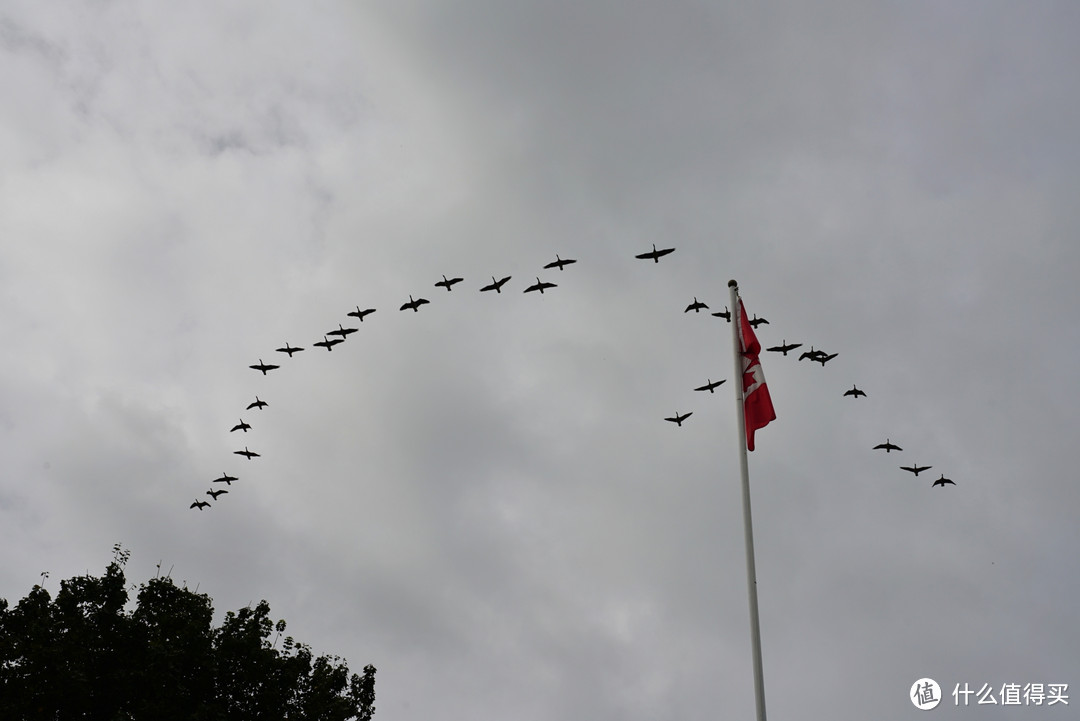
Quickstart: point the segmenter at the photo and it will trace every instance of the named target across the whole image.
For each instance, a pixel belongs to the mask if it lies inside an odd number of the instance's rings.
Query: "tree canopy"
[[[38,584],[13,608],[0,597],[0,719],[183,721],[279,721],[369,721],[373,717],[375,666],[365,666],[363,676],[350,673],[345,661],[337,656],[315,656],[309,647],[285,635],[285,620],[272,621],[267,601],[226,614],[220,626],[212,626],[213,608],[210,596],[179,587],[169,578],[158,576],[139,586],[135,608],[128,611],[128,589],[123,570],[129,552],[116,545],[113,559],[101,577],[83,576],[62,581],[55,599]]]

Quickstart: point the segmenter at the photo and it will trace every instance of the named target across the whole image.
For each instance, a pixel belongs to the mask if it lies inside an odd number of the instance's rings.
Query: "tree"
[[[315,656],[309,647],[283,635],[286,621],[272,622],[268,602],[227,613],[220,627],[212,627],[213,607],[209,596],[177,587],[169,577],[155,577],[140,586],[134,610],[127,611],[128,593],[123,568],[129,553],[116,545],[113,560],[101,577],[85,576],[64,580],[55,599],[38,584],[12,609],[6,599],[0,599],[0,719],[66,721],[71,718],[110,721],[234,721],[371,721],[374,711],[374,665],[365,666],[363,676],[350,673],[345,660],[335,656]]]

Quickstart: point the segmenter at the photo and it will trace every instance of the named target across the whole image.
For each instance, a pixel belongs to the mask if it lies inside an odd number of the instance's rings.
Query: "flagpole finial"
[[[733,280],[729,280],[728,285],[730,287],[737,287],[737,285],[738,285],[736,280],[732,279]]]

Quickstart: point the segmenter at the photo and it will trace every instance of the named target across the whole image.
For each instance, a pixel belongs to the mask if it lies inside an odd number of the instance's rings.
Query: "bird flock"
[[[819,363],[824,367],[826,363],[837,357],[839,353],[828,353],[811,345],[810,350],[799,354],[798,361],[808,360]],[[788,353],[803,346],[803,343],[788,343],[785,337],[779,345],[768,347],[766,351],[779,353],[786,357]],[[684,314],[693,311],[698,314],[701,310],[708,310],[709,306],[702,302],[695,296],[690,304],[684,310]],[[883,450],[887,453],[903,450],[900,446],[893,444],[888,437],[885,442],[874,446],[871,450]],[[677,413],[664,419],[680,427],[693,412]],[[844,392],[842,396],[857,399],[868,395],[854,383],[852,388]],[[694,389],[696,391],[707,391],[712,394],[715,388],[726,381],[713,381],[709,378],[705,384]],[[932,467],[913,464],[909,466],[899,466],[901,470],[910,472],[916,476]],[[931,487],[957,485],[943,474],[932,483]],[[768,319],[756,317],[756,313],[748,322],[755,330],[760,326],[769,324]],[[712,316],[723,318],[729,323],[733,320],[731,311],[725,306],[724,311],[711,313]]]
[[[352,334],[358,332],[359,328],[346,327],[339,322],[338,328],[324,333],[321,340],[311,344],[332,352],[335,346],[344,342]],[[221,495],[228,494],[233,482],[238,481],[238,476],[223,473],[220,477],[211,480],[211,484],[223,484],[229,488],[213,486],[204,493],[216,503]],[[798,361],[807,360],[819,362],[823,366],[839,354],[814,349],[813,345],[798,357]],[[654,243],[651,251],[635,255],[636,259],[651,260],[658,264],[661,258],[674,252],[675,248],[657,249]],[[422,297],[414,297],[410,294],[398,310],[418,312],[421,307],[432,302]],[[500,295],[512,275],[498,279],[491,275],[492,282],[479,288],[480,293],[493,291]],[[555,283],[543,281],[536,275],[536,282],[526,287],[522,293],[539,292],[542,296],[545,291],[559,287]],[[801,347],[803,343],[788,343],[784,338],[780,344],[765,349],[787,356],[789,352]],[[451,292],[457,284],[464,282],[464,278],[443,276],[434,286]],[[557,253],[555,260],[543,266],[544,270],[556,269],[562,272],[566,266],[579,262],[574,259],[562,259]],[[270,371],[279,369],[281,365],[265,363],[260,357],[257,363],[248,367],[266,376]],[[698,392],[714,393],[716,388],[725,383],[726,379],[714,381],[709,377],[704,384],[693,389]],[[362,323],[367,316],[376,312],[376,308],[361,309],[358,304],[355,310],[345,314]],[[677,412],[663,419],[680,427],[694,412]],[[304,347],[292,346],[287,340],[283,346],[274,350],[291,358],[294,354],[305,351]],[[270,405],[256,395],[255,400],[246,406],[245,411],[261,411]],[[262,457],[259,453],[250,450],[246,444],[243,449],[233,451],[234,455],[243,456],[249,461]],[[247,434],[253,426],[240,417],[239,422],[230,428],[230,434],[239,431]],[[695,297],[683,312],[708,310],[709,306]],[[197,497],[188,508],[200,510],[211,507],[212,502]],[[874,446],[872,450],[903,451],[887,438],[885,443]],[[868,395],[854,385],[842,395],[856,399]],[[747,322],[756,330],[759,326],[769,324],[768,320],[754,316]],[[916,476],[932,466],[900,466]],[[724,311],[710,313],[731,323],[732,314],[725,305]],[[953,481],[942,476],[932,486],[956,485]]]

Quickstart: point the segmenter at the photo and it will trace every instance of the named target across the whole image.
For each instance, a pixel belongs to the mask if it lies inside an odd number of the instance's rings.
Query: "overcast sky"
[[[219,615],[265,598],[294,637],[359,669],[377,665],[377,719],[466,721],[751,718],[754,707],[733,384],[708,395],[693,388],[732,375],[731,326],[708,313],[683,313],[695,296],[716,311],[728,304],[727,280],[736,279],[764,346],[793,341],[840,354],[825,366],[765,352],[761,362],[779,418],[759,433],[750,461],[766,694],[770,718],[819,720],[919,718],[907,695],[916,678],[934,677],[947,695],[936,716],[958,718],[952,688],[991,686],[1000,705],[966,709],[981,719],[1071,718],[1080,700],[1077,438],[1080,292],[1080,6],[1070,2],[576,3],[552,2],[35,2],[7,0],[0,10],[0,596],[16,602],[48,571],[50,593],[67,577],[104,570],[118,541],[130,550],[133,584],[162,571],[212,597]],[[1070,683],[1070,707],[1002,708],[1002,683]],[[188,509],[224,471],[241,478],[206,511]],[[311,345],[340,323],[360,330],[330,353]],[[678,249],[657,264],[633,258],[653,245]],[[543,295],[521,292],[538,278],[558,285]],[[397,310],[410,296],[431,300],[416,313]],[[282,366],[265,377],[247,367],[261,360]],[[433,286],[444,275],[465,278],[449,292]],[[663,420],[677,411],[694,413],[680,428]],[[510,274],[501,295],[478,288]],[[287,342],[307,348],[291,358],[274,350]],[[544,271],[557,254],[577,264]],[[361,325],[345,313],[374,306]],[[903,452],[871,450],[889,437]],[[916,478],[899,466],[932,465]],[[841,396],[855,383],[867,398]]]

